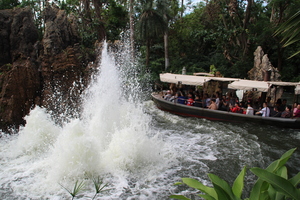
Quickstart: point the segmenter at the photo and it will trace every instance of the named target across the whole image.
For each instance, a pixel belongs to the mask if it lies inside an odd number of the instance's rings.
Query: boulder
[[[248,72],[248,76],[250,80],[265,81],[263,80],[268,79],[271,81],[280,81],[280,76],[279,72],[271,63],[268,58],[268,55],[264,53],[261,46],[260,47],[259,45],[254,53],[254,67]],[[268,74],[269,72],[269,76],[268,78]]]
[[[9,10],[0,10],[0,35],[1,39],[0,46],[0,115],[1,119],[0,126],[1,130],[8,131],[9,127],[18,127],[25,124],[24,118],[35,105],[46,107],[54,113],[59,114],[63,112],[78,113],[76,109],[81,109],[77,106],[80,99],[80,95],[89,81],[89,77],[96,67],[95,60],[95,56],[91,53],[93,50],[80,48],[78,43],[80,40],[76,23],[74,16],[67,16],[66,12],[57,8],[59,7],[47,5],[44,12],[45,28],[44,34],[39,41],[38,31],[35,25],[32,12],[30,8],[20,8]]]

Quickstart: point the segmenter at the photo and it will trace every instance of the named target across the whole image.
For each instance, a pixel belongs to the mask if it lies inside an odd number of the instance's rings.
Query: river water
[[[185,118],[167,113],[157,109],[151,100],[142,101],[138,100],[141,88],[134,78],[126,79],[126,75],[133,73],[119,69],[120,65],[114,61],[113,57],[104,50],[102,56],[101,72],[97,76],[83,97],[82,112],[80,116],[69,120],[62,125],[57,125],[51,114],[43,108],[35,107],[26,118],[26,126],[21,128],[17,134],[13,135],[1,134],[0,145],[0,195],[2,199],[71,199],[71,195],[65,189],[72,190],[76,182],[84,182],[84,186],[75,199],[92,199],[95,193],[92,179],[99,177],[107,184],[106,191],[97,195],[96,199],[167,199],[170,194],[183,194],[194,198],[195,191],[183,186],[172,186],[183,177],[188,177],[197,179],[207,185],[211,185],[206,173],[214,173],[230,183],[232,182],[244,166],[265,168],[273,161],[279,158],[283,153],[292,148],[300,147],[300,131],[269,126],[263,127],[253,124],[233,124],[209,121],[204,119]],[[288,169],[291,176],[300,171],[300,153],[297,149],[288,163]],[[256,177],[248,171],[245,181],[245,196],[246,198]]]

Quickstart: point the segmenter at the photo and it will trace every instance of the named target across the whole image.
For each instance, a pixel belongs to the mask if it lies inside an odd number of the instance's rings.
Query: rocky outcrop
[[[28,114],[33,106],[38,105],[51,109],[55,112],[66,112],[62,108],[68,109],[67,104],[73,104],[77,101],[79,96],[90,77],[91,69],[95,69],[95,64],[87,62],[95,60],[94,56],[88,50],[80,48],[78,43],[80,39],[77,30],[76,19],[72,16],[68,17],[64,11],[57,8],[58,7],[48,5],[44,10],[45,30],[42,39],[39,39],[38,31],[34,24],[33,15],[29,8],[21,8],[10,10],[0,10],[0,36],[2,41],[0,45],[0,116],[1,120],[0,125],[0,129],[5,130],[12,126],[17,127],[25,123],[23,117]],[[73,88],[72,92],[70,92],[70,88]]]
[[[36,103],[36,99],[40,94],[41,88],[40,81],[40,77],[36,66],[29,60],[19,60],[15,62],[11,65],[4,65],[0,68],[2,73],[0,77],[1,93],[0,92],[1,102],[0,100],[1,111],[0,115],[1,119],[1,125],[4,130],[10,126],[14,126],[16,127],[21,124],[24,124],[23,116],[27,114],[32,106]]]
[[[254,67],[248,72],[249,80],[268,81],[281,81],[279,71],[273,66],[269,60],[268,55],[264,53],[261,46],[260,47],[259,45],[254,53]],[[250,95],[252,99],[257,99],[261,97],[261,101],[265,101],[266,98],[269,97],[271,98],[271,102],[274,103],[278,100],[277,99],[281,97],[283,93],[283,88],[281,87],[273,87],[267,92],[269,93],[264,93],[249,91],[248,94],[248,98]]]
[[[36,97],[40,94],[41,89],[40,84],[40,78],[38,70],[38,67],[34,61],[37,57],[33,55],[35,51],[34,45],[38,39],[38,32],[34,25],[32,11],[26,7],[21,9],[7,10],[0,10],[0,22],[2,43],[0,45],[1,52],[0,53],[0,83],[1,87],[0,96],[0,106],[1,110],[0,115],[1,120],[0,127],[1,129],[5,129],[9,126],[17,126],[20,124],[24,123],[23,118],[24,115],[28,114],[31,107],[35,102]]]
[[[269,60],[268,55],[264,53],[261,46],[258,46],[255,52],[254,53],[254,66],[248,73],[249,79],[252,80],[265,81],[263,80],[268,79],[272,81],[280,81],[280,75],[277,69],[277,68],[274,67]],[[269,72],[269,76],[268,78],[268,74]]]

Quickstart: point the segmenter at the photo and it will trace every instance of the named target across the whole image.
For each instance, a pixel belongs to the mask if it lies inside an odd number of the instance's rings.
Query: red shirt
[[[300,109],[297,109],[295,113],[294,112],[294,117],[300,117]]]
[[[187,101],[187,104],[185,105],[192,106],[194,101],[192,98],[191,99],[190,97]]]
[[[231,112],[233,112],[237,113],[240,109],[240,107],[236,106],[232,108],[231,107]]]

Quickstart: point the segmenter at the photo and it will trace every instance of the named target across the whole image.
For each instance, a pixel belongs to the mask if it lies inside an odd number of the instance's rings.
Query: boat
[[[217,110],[213,110],[205,108],[193,106],[189,106],[182,104],[174,102],[169,101],[164,99],[161,92],[155,92],[151,94],[152,99],[157,107],[162,110],[178,115],[188,117],[204,118],[213,121],[219,121],[235,123],[253,123],[263,125],[270,125],[279,127],[286,128],[300,129],[300,118],[292,118],[270,117],[265,117],[254,115],[247,115],[239,113],[235,113],[227,111]],[[199,76],[187,75],[173,74],[168,73],[164,74],[160,74],[160,78],[162,82],[188,85],[199,86],[203,85],[205,82],[213,80],[216,81],[224,81],[228,82],[228,89],[237,89],[252,90],[264,92],[268,91],[272,86],[291,86],[295,87],[295,93],[296,95],[300,94],[300,83],[280,82],[276,82],[254,81],[241,79],[218,77],[213,77]]]

